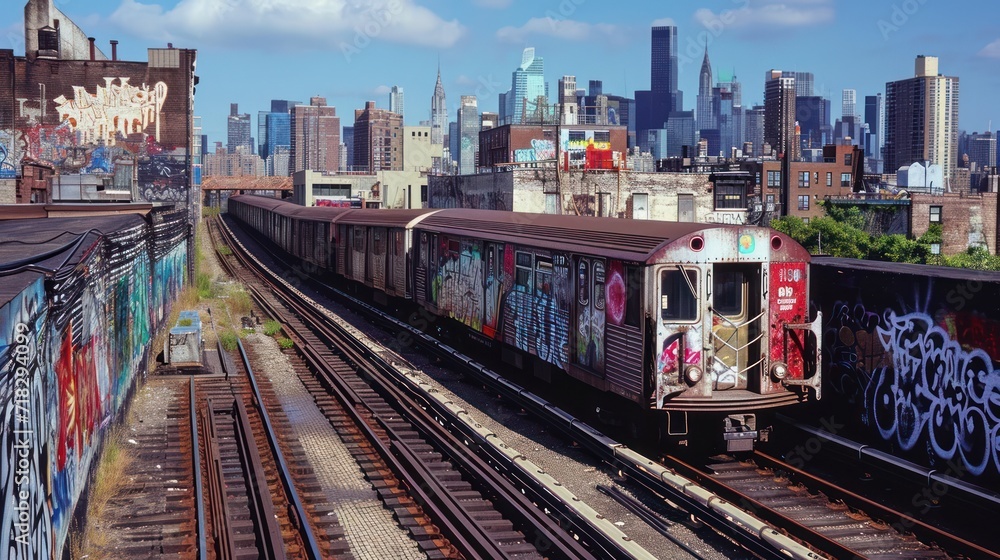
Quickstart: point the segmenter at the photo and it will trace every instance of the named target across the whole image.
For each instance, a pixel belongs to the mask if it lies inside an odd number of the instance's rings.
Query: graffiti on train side
[[[924,312],[899,313],[887,309],[880,315],[868,311],[861,305],[850,306],[842,303],[836,306],[824,342],[828,344],[833,388],[863,405],[863,423],[876,429],[881,437],[907,451],[922,449],[921,445],[938,460],[959,462],[968,473],[977,476],[1000,471],[1000,376],[988,351],[955,340],[947,328],[948,317],[935,318]]]

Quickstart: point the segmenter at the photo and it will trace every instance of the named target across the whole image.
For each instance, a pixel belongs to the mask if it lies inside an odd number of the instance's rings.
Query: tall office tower
[[[697,98],[697,105],[696,126],[700,130],[717,129],[717,124],[715,121],[715,111],[713,111],[713,102],[712,71],[707,50],[707,43],[706,45],[699,78],[699,90]]]
[[[403,88],[395,85],[391,87],[389,99],[389,111],[393,112],[403,117],[404,115],[404,95]]]
[[[938,73],[938,58],[920,55],[915,60],[915,77],[887,83],[885,101],[886,125],[884,147],[885,170],[891,172],[919,161],[928,161],[941,166],[947,180],[953,176],[958,163],[958,134],[959,78],[943,76]]]
[[[578,118],[579,108],[576,93],[576,77],[567,75],[561,78],[558,83],[558,87],[560,124],[570,125],[574,125],[580,122]],[[591,86],[595,83],[592,79]]]
[[[342,129],[342,144],[344,145],[347,156],[341,166],[344,171],[354,171],[353,165],[354,157],[354,126],[344,126]]]
[[[881,93],[865,97],[865,105],[864,122],[868,127],[868,135],[865,147],[866,161],[866,171],[870,173],[882,173],[882,144],[884,140],[883,95]]]
[[[270,110],[258,112],[258,155],[265,160],[272,155],[279,146],[290,150],[291,142],[291,108],[301,103],[296,101],[284,100],[271,100]],[[270,167],[268,172],[270,175]]]
[[[822,149],[824,145],[831,144],[833,140],[831,122],[831,104],[829,100],[819,96],[809,96],[805,97],[796,97],[796,120],[800,127],[801,148],[808,149]]]
[[[553,116],[551,110],[547,105],[548,89],[544,79],[544,66],[542,57],[536,57],[534,48],[524,48],[521,65],[512,74],[512,87],[508,92],[500,94],[500,103],[502,116],[505,120],[505,124],[520,124],[530,122],[537,122]]]
[[[228,117],[227,128],[228,135],[227,152],[231,154],[237,153],[237,148],[242,146],[246,148],[246,153],[253,153],[250,116],[247,112],[242,114],[238,113],[238,103],[232,103],[230,113]]]
[[[676,26],[656,26],[651,28],[651,61],[650,90],[635,90],[635,118],[636,144],[641,150],[649,151],[650,138],[659,138],[665,141],[664,133],[657,137],[649,135],[646,131],[665,130],[667,121],[672,113],[681,111],[683,107],[683,94],[678,89],[678,43]],[[684,127],[674,127],[678,130]]]
[[[666,126],[666,132],[667,144],[666,157],[682,157],[684,154],[684,148],[689,147],[689,153],[693,153],[693,148],[697,142],[695,135],[695,120],[694,111],[676,111],[668,115]]]
[[[476,173],[477,165],[478,139],[481,126],[480,116],[478,112],[478,99],[474,96],[461,96],[461,102],[457,117],[458,128],[460,136],[460,140],[458,156],[459,174],[465,175]]]
[[[756,157],[766,155],[763,151],[764,137],[765,111],[765,106],[757,105],[749,108],[745,112],[745,134],[744,132],[745,143],[752,144],[752,152],[747,155]]]
[[[795,79],[790,77],[783,77],[782,71],[772,70],[765,84],[765,122],[764,141],[780,154],[785,154],[789,161],[796,161],[800,159],[800,146],[795,142],[796,126],[795,116],[796,104],[796,94]]]
[[[431,145],[442,145],[448,129],[448,118],[445,94],[441,79],[440,66],[438,68],[437,78],[431,102]]]
[[[367,101],[364,109],[355,109],[354,140],[354,169],[371,173],[383,170],[403,170],[402,135],[402,116],[385,109],[376,109],[374,101]]]
[[[977,172],[981,172],[986,167],[991,167],[996,165],[997,157],[997,137],[995,133],[988,131],[984,133],[979,133],[975,132],[969,135],[968,148],[968,153],[970,164],[974,163],[976,168]]]
[[[793,77],[795,80],[796,96],[799,97],[815,96],[814,89],[814,75],[810,72],[796,72],[788,72],[784,73],[783,77]]]
[[[296,172],[305,170],[335,172],[339,170],[340,121],[334,106],[327,106],[325,97],[311,97],[309,105],[297,105],[292,108],[291,125],[291,157],[290,172]]]
[[[844,117],[858,117],[857,108],[857,92],[853,89],[844,89],[842,93],[842,121]]]

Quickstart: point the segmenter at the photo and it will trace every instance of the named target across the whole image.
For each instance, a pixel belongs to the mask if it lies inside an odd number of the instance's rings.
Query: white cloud
[[[178,46],[196,48],[200,45],[211,44],[264,49],[342,48],[346,45],[360,50],[377,41],[443,48],[452,47],[466,31],[457,20],[446,21],[430,10],[416,4],[416,0],[373,0],[362,2],[355,0],[180,0],[175,7],[166,10],[160,4],[143,4],[133,0],[123,0],[111,17],[112,22],[135,35],[150,40],[178,42]]]
[[[513,0],[473,0],[473,3],[478,6],[487,8],[500,9],[509,7],[512,3]]]
[[[386,85],[379,85],[371,92],[377,96],[384,96],[388,95],[391,91],[390,87]]]
[[[565,40],[578,41],[593,39],[597,36],[612,37],[616,36],[619,32],[616,26],[609,24],[591,24],[573,20],[545,17],[543,18],[533,18],[520,27],[506,26],[497,31],[497,37],[502,41],[516,44],[524,42],[529,36],[540,35],[549,36]]]
[[[995,58],[1000,59],[1000,39],[997,39],[982,49],[978,54],[979,56],[991,58]]]
[[[799,27],[832,22],[835,18],[835,12],[832,0],[760,0],[752,4],[747,0],[743,7],[717,12],[703,8],[694,13],[694,21],[709,29],[720,29],[728,27],[739,28],[755,27],[762,28],[785,27]]]
[[[676,23],[674,19],[667,17],[669,18],[662,18],[654,20],[651,25],[652,27],[671,26],[676,26]]]

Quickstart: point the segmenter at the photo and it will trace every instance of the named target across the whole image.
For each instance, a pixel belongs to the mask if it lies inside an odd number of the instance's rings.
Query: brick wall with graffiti
[[[28,59],[13,56],[13,51],[0,49],[0,178],[19,175],[22,161],[37,161],[52,165],[59,175],[96,175],[107,179],[117,189],[130,189],[135,200],[186,202],[189,183],[193,70],[195,51],[182,49],[152,49],[156,63],[135,62]]]
[[[815,262],[811,265],[813,302],[824,312],[824,403],[831,413],[851,424],[863,441],[958,478],[997,478],[1000,468],[1000,301],[995,296],[1000,285],[1000,274],[885,264],[881,267],[847,268],[836,261]]]
[[[151,340],[184,283],[187,249],[183,236],[172,246],[161,241],[162,255],[156,255],[156,235],[145,221],[137,216],[125,226],[80,245],[78,263],[57,272],[52,280],[36,279],[0,310],[0,477],[0,499],[5,504],[0,531],[0,558],[57,558],[65,548],[70,525],[94,467],[107,429],[120,418],[149,358]]]

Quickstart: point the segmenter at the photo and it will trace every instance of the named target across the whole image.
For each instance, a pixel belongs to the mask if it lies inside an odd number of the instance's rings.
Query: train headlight
[[[771,375],[773,379],[779,382],[786,378],[789,372],[787,365],[781,362],[775,362],[771,367]]]
[[[703,372],[700,367],[692,365],[693,366],[689,366],[684,370],[685,378],[688,384],[693,385],[697,384],[702,378]]]

